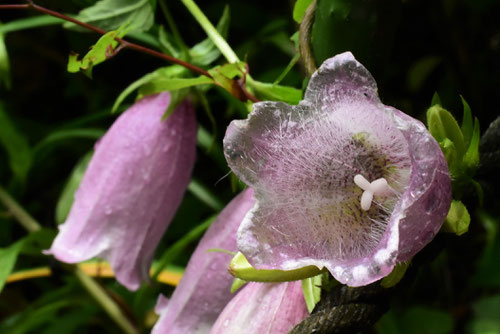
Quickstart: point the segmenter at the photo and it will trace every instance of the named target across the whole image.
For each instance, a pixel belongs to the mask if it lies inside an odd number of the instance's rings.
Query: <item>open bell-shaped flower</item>
[[[166,120],[161,120],[170,102],[170,94],[165,92],[145,97],[136,103],[118,118],[98,143],[75,197],[73,205],[65,223],[59,226],[59,232],[48,253],[50,253],[63,262],[72,263],[80,262],[95,257],[105,258],[109,261],[118,281],[133,291],[139,287],[142,280],[147,279],[155,249],[174,215],[182,199],[190,178],[195,159],[196,141],[196,123],[194,109],[189,101],[183,101]]]
[[[286,334],[296,325],[309,315],[303,294],[301,281],[291,281],[293,282],[275,283],[266,283],[250,282],[228,303],[218,318],[211,330],[209,334],[231,334],[235,333],[256,334]]]
[[[246,214],[253,206],[255,202],[252,189],[247,189],[236,197],[228,204],[211,225],[199,243],[188,264],[181,280],[169,301],[160,295],[156,309],[160,316],[152,331],[153,334],[207,334],[226,304],[235,296],[230,292],[232,283],[234,278],[226,271],[231,258],[230,254],[208,251],[215,248],[236,251],[236,233],[239,226]]]
[[[228,128],[224,140],[224,148],[227,161],[235,174],[254,189],[257,202],[238,230],[238,248],[256,269],[275,269],[290,270],[312,265],[322,268],[326,267],[337,280],[351,286],[366,285],[389,274],[397,262],[408,260],[432,240],[440,228],[449,208],[451,199],[450,177],[445,159],[438,144],[420,121],[414,119],[394,108],[382,104],[378,96],[376,84],[371,74],[348,51],[325,61],[313,75],[305,93],[305,99],[295,107],[279,102],[257,102],[247,120],[233,121]]]

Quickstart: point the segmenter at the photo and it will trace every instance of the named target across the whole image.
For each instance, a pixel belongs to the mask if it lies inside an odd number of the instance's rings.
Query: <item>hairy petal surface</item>
[[[190,102],[184,100],[166,120],[162,122],[162,117],[170,102],[170,94],[165,92],[143,98],[122,114],[98,143],[79,188],[75,194],[75,200],[66,222],[59,226],[59,232],[49,252],[63,262],[74,263],[97,257],[103,258],[109,261],[118,281],[129,289],[134,290],[138,288],[142,280],[147,279],[155,249],[174,215],[182,199],[190,178],[195,159],[196,139],[196,123],[194,110]]]
[[[369,72],[347,52],[325,61],[311,79],[304,98],[297,107],[278,102],[256,103],[247,120],[233,121],[228,128],[224,141],[225,158],[237,176],[254,188],[257,202],[240,227],[238,233],[238,248],[257,269],[295,269],[309,265],[327,268],[339,281],[354,286],[369,284],[391,272],[396,262],[410,258],[436,235],[445,217],[451,200],[450,181],[445,160],[437,143],[420,122],[380,102],[375,81]],[[381,178],[387,180],[388,190],[368,195],[353,179],[361,174],[369,183]],[[363,196],[366,203],[371,202],[368,210],[363,209],[359,203]]]
[[[204,235],[192,256],[178,286],[175,290],[170,301],[166,304],[163,296],[159,297],[156,311],[161,315],[153,330],[152,334],[183,334],[187,333],[198,334],[208,333],[211,327],[224,307],[234,295],[229,292],[234,278],[226,271],[231,258],[229,254],[213,252],[208,252],[209,249],[218,248],[236,252],[236,232],[246,213],[251,209],[255,202],[252,189],[247,189],[232,200],[220,214]]]
[[[260,283],[252,282],[247,284],[238,295],[237,295],[229,302],[220,315],[210,332],[212,334],[230,334],[234,333],[257,334],[286,334],[297,324],[308,316],[308,312],[302,290],[301,280],[292,282],[276,283]]]

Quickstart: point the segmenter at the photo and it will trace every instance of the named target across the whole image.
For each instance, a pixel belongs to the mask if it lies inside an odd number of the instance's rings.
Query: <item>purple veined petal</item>
[[[170,94],[166,92],[143,98],[122,114],[114,123],[96,146],[94,155],[89,164],[79,188],[75,194],[75,200],[66,222],[59,226],[59,232],[49,252],[62,262],[73,263],[80,262],[95,257],[103,258],[109,261],[118,281],[129,289],[134,290],[140,286],[141,282],[149,277],[149,270],[154,254],[155,249],[179,206],[190,179],[195,159],[196,143],[196,122],[194,110],[189,101],[183,101],[166,120],[162,122],[162,117],[170,102]]]
[[[255,190],[256,204],[246,217],[238,231],[238,248],[256,269],[278,269],[289,270],[311,265],[327,268],[338,281],[353,286],[366,285],[383,277],[391,272],[396,262],[409,259],[432,239],[439,230],[446,215],[451,201],[450,179],[445,159],[438,144],[420,122],[391,107],[383,105],[378,98],[376,83],[369,72],[347,52],[325,61],[311,79],[303,100],[296,107],[279,102],[256,103],[247,120],[233,121],[228,128],[224,140],[224,149],[227,161],[234,173]],[[383,177],[387,182],[388,190],[365,195],[363,209],[360,202],[364,191],[353,179],[359,174],[370,183]]]
[[[252,189],[247,189],[232,200],[220,214],[205,234],[192,256],[181,280],[167,304],[163,296],[159,297],[157,308],[160,317],[152,331],[153,334],[203,334],[208,333],[211,327],[224,307],[234,295],[229,292],[234,278],[227,272],[227,267],[232,258],[229,254],[212,252],[206,252],[213,248],[219,248],[231,251],[236,251],[236,232],[246,213],[251,209],[255,202]]]
[[[234,333],[257,334],[286,334],[297,324],[308,316],[308,312],[302,290],[301,280],[292,282],[276,283],[260,283],[252,282],[247,284],[226,306],[215,323],[209,334],[230,334]]]

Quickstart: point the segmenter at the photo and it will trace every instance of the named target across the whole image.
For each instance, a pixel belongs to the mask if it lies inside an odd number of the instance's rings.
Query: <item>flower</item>
[[[234,333],[257,334],[286,334],[297,324],[308,316],[308,312],[302,289],[301,281],[291,281],[293,282],[275,283],[261,283],[253,282],[249,283],[229,302],[220,315],[211,330],[209,334],[229,334]]]
[[[327,268],[338,281],[353,286],[367,285],[389,274],[397,262],[408,260],[432,240],[440,228],[450,206],[451,196],[450,178],[446,162],[438,144],[421,123],[398,110],[380,103],[376,84],[371,74],[348,51],[325,61],[312,77],[305,93],[305,99],[294,107],[281,102],[257,102],[247,120],[233,121],[228,128],[224,140],[225,156],[233,172],[254,189],[257,202],[238,230],[238,248],[256,269],[274,269],[291,270],[310,265]]]
[[[75,196],[74,204],[65,223],[59,226],[59,232],[49,251],[59,260],[69,263],[75,263],[95,257],[105,258],[109,261],[118,281],[129,289],[134,290],[138,288],[142,280],[147,279],[155,249],[178,207],[189,182],[195,158],[196,140],[196,122],[193,106],[187,101],[182,102],[166,120],[161,120],[170,102],[170,93],[164,92],[141,99],[119,117],[95,147],[95,151]]]
[[[214,248],[236,251],[236,232],[246,213],[251,209],[255,202],[252,189],[247,189],[232,200],[220,214],[207,231],[192,256],[178,286],[175,290],[170,301],[166,302],[165,298],[160,295],[156,310],[161,315],[151,333],[155,334],[182,334],[186,333],[197,334],[208,333],[211,327],[224,307],[233,296],[230,292],[232,282],[234,278],[227,272],[227,267],[231,257],[224,253],[206,252]]]

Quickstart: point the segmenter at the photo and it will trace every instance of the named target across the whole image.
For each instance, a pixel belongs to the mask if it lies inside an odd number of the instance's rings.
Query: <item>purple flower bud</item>
[[[256,269],[278,269],[289,270],[311,265],[327,268],[338,281],[353,286],[366,285],[389,274],[397,262],[408,260],[432,240],[440,228],[450,206],[451,196],[450,178],[446,162],[438,144],[422,123],[393,108],[381,103],[373,76],[347,52],[325,61],[312,77],[305,93],[305,98],[297,107],[278,102],[257,102],[247,120],[233,121],[228,128],[224,141],[225,155],[233,172],[255,190],[256,204],[238,230],[238,248]]]
[[[297,324],[309,315],[302,290],[301,280],[292,282],[276,283],[260,283],[252,282],[247,284],[226,306],[218,318],[209,334],[229,334],[234,333],[257,334],[286,334]]]
[[[195,158],[196,136],[196,123],[194,109],[188,101],[184,101],[165,121],[161,120],[170,102],[170,94],[165,92],[143,98],[122,114],[98,143],[79,188],[75,194],[75,200],[66,222],[59,226],[59,232],[49,252],[63,262],[74,263],[97,257],[103,258],[109,261],[118,281],[129,289],[134,290],[140,286],[141,281],[148,278],[149,270],[156,248],[178,207],[189,182]]]
[[[228,273],[227,268],[231,258],[230,254],[211,252],[206,252],[210,249],[215,248],[225,249],[231,251],[236,251],[236,232],[246,213],[251,209],[255,202],[252,189],[247,189],[230,202],[208,229],[192,256],[181,280],[170,301],[166,302],[165,298],[160,296],[156,310],[161,316],[153,329],[152,334],[183,334],[187,333],[194,334],[201,334],[208,333],[211,327],[224,307],[234,295],[229,292],[234,278]]]

